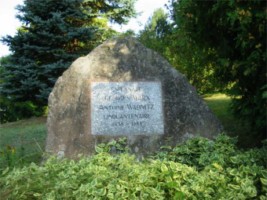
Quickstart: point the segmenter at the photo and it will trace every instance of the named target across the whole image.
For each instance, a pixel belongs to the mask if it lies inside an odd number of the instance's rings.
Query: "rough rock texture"
[[[99,46],[86,56],[77,59],[64,73],[57,81],[49,97],[49,113],[47,121],[48,134],[46,144],[46,151],[59,156],[64,156],[74,158],[79,154],[90,155],[94,153],[96,144],[109,141],[112,139],[116,139],[120,136],[97,136],[91,134],[91,104],[90,99],[91,91],[91,82],[117,82],[160,81],[162,86],[162,95],[164,118],[164,135],[141,135],[127,136],[127,140],[132,152],[142,156],[157,150],[163,145],[174,145],[194,136],[201,136],[212,138],[222,131],[221,125],[203,101],[197,94],[195,88],[189,84],[186,78],[172,67],[168,62],[155,52],[145,47],[133,38],[121,38],[107,41]]]

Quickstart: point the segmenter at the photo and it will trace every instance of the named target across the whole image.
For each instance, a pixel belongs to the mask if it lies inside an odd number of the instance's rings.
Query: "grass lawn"
[[[248,134],[248,130],[249,128],[247,124],[243,123],[239,120],[234,117],[230,109],[231,103],[231,98],[228,96],[224,94],[215,94],[208,96],[204,97],[205,102],[206,102],[209,107],[218,118],[221,122],[224,127],[225,133],[230,136],[234,136],[232,137],[238,136],[238,145],[242,147],[252,147],[256,145],[258,143],[255,138],[251,138],[251,135]]]
[[[44,151],[44,147],[46,135],[46,120],[45,116],[40,118],[33,118],[25,120],[21,120],[17,122],[8,123],[0,125],[0,170],[6,166],[23,165],[33,161],[38,163],[41,159],[42,155]]]
[[[240,126],[240,124],[234,117],[231,113],[230,108],[231,101],[230,97],[224,94],[216,94],[206,97],[204,97],[205,102],[206,102],[213,112],[216,115],[223,125],[226,132],[230,135],[235,135],[238,133],[242,132],[242,128],[244,128]]]
[[[41,157],[44,151],[45,142],[46,134],[46,125],[45,127],[46,120],[45,116],[40,118],[33,118],[16,122],[8,123],[0,125],[0,169],[4,166],[18,164],[24,164],[33,161],[37,162],[41,160]],[[224,127],[227,134],[231,136],[239,136],[242,140],[241,145],[246,146],[250,142],[250,138],[243,135],[247,127],[243,125],[234,118],[229,109],[230,107],[231,99],[227,96],[223,94],[217,94],[209,96],[203,98],[214,113],[219,119],[222,123]]]

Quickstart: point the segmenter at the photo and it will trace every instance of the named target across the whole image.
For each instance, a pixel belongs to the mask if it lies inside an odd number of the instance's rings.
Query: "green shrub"
[[[28,118],[34,116],[38,117],[43,115],[46,108],[47,107],[38,107],[31,102],[32,101],[20,102],[14,102],[9,99],[2,96],[0,96],[0,123],[3,123],[15,121],[22,119]]]
[[[156,156],[140,161],[133,155],[126,153],[112,155],[106,151],[112,150],[111,143],[106,146],[101,144],[98,148],[99,153],[91,157],[82,158],[78,161],[66,159],[59,160],[54,158],[48,159],[43,165],[39,166],[35,164],[22,168],[6,169],[2,174],[0,181],[0,196],[4,199],[262,199],[266,199],[267,191],[266,150],[266,146],[260,149],[253,149],[249,151],[236,150],[233,140],[225,136],[220,136],[213,142],[202,138],[198,138],[190,140],[185,144],[180,145],[172,149],[165,147],[165,151],[159,152]],[[117,150],[121,150],[122,142],[112,142]]]
[[[263,148],[259,149],[256,148],[251,150],[244,151],[236,147],[237,138],[232,138],[222,134],[217,137],[215,141],[210,140],[205,138],[194,138],[187,141],[183,144],[181,144],[172,149],[171,147],[162,147],[162,150],[154,157],[159,159],[164,160],[179,162],[190,166],[195,167],[200,170],[204,169],[207,166],[212,165],[212,163],[217,163],[224,167],[237,167],[241,165],[251,165],[256,164],[262,166],[266,165],[267,161],[267,151],[266,144],[264,144]]]

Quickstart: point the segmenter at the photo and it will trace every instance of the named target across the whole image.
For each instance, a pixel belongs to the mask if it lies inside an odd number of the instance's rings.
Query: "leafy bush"
[[[14,147],[16,146],[6,145],[5,147],[1,147],[0,150],[0,173],[7,167],[13,168],[14,167],[21,167],[27,165],[28,165],[33,162],[38,162],[42,160],[43,153],[41,148],[38,143],[36,141],[36,148],[40,148],[41,149],[35,150],[37,149],[33,149],[33,144],[26,144],[29,146],[21,146],[18,148]],[[32,152],[30,153],[26,151],[32,150]]]
[[[262,199],[266,199],[267,191],[266,150],[266,146],[260,149],[254,149],[247,151],[242,151],[236,149],[232,139],[225,136],[219,136],[215,142],[202,138],[198,138],[190,140],[185,144],[180,145],[172,149],[167,147],[152,158],[148,158],[142,161],[138,161],[135,156],[127,153],[123,153],[112,155],[107,151],[113,150],[111,145],[101,145],[97,149],[99,153],[89,158],[82,158],[78,161],[64,159],[60,160],[53,158],[48,159],[43,165],[39,166],[35,164],[22,168],[6,169],[2,174],[0,181],[0,196],[5,199]],[[116,149],[120,150],[123,145],[112,142]]]
[[[225,135],[219,135],[214,142],[210,140],[205,138],[194,138],[187,141],[183,144],[179,145],[172,149],[171,147],[162,147],[162,151],[161,151],[154,157],[158,159],[172,161],[182,163],[190,166],[195,167],[199,170],[203,170],[207,166],[217,163],[223,167],[233,167],[235,168],[241,165],[246,165],[250,166],[254,164],[261,166],[265,166],[267,162],[267,149],[265,145],[261,150],[257,149],[254,149],[246,151],[240,150],[236,146],[237,139],[229,137]]]
[[[28,118],[34,116],[41,116],[43,115],[46,108],[46,106],[42,107],[34,105],[31,101],[21,102],[14,102],[6,97],[0,96],[0,123],[3,123],[15,121],[22,119]]]

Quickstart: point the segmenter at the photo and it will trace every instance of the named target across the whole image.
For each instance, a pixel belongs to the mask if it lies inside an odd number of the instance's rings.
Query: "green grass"
[[[0,125],[0,169],[7,166],[11,166],[24,165],[31,162],[40,162],[41,158],[44,151],[44,147],[46,135],[46,125],[45,127],[46,117],[42,117],[40,118],[34,118],[25,120],[21,120],[17,122],[8,123]]]
[[[219,119],[222,123],[227,133],[228,132],[230,134],[235,134],[237,130],[241,127],[238,126],[236,121],[231,113],[230,108],[231,101],[230,97],[227,96],[223,94],[217,94],[207,97],[204,98],[204,99],[210,108],[213,112]]]
[[[246,124],[245,124],[236,118],[234,116],[230,109],[231,105],[231,98],[228,96],[224,94],[215,94],[204,97],[205,101],[209,107],[221,122],[224,127],[225,133],[233,137],[237,136],[238,138],[238,145],[241,147],[251,147],[256,146],[257,141],[254,140],[248,132],[249,128],[250,127]]]

